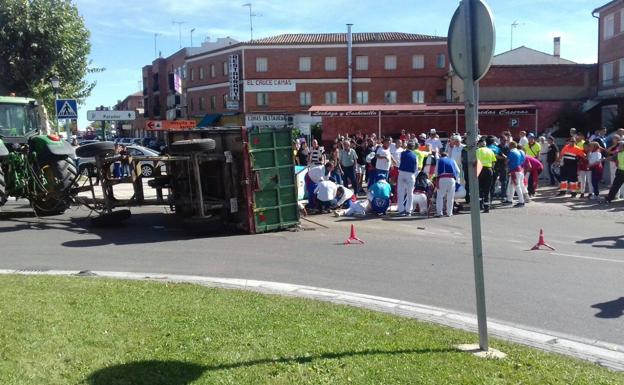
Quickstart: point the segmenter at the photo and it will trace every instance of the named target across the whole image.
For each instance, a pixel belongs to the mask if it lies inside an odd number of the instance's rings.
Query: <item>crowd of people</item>
[[[296,141],[293,148],[296,164],[307,167],[305,185],[309,212],[327,213],[332,210],[338,215],[385,215],[395,203],[398,216],[422,215],[451,216],[470,200],[466,138],[456,134],[443,141],[434,128],[427,134],[414,135],[403,130],[398,138],[378,137],[374,134],[338,135],[328,152],[314,138],[309,145],[304,139]],[[624,129],[620,129],[608,136],[604,127],[587,136],[572,129],[564,145],[560,149],[553,137],[536,136],[521,130],[515,139],[508,130],[497,136],[482,136],[478,139],[476,153],[480,208],[485,214],[491,210],[493,199],[500,199],[501,204],[521,208],[536,196],[540,177],[544,177],[551,186],[559,186],[558,195],[590,199],[602,203],[609,203],[615,199],[624,198]],[[600,185],[605,167],[609,170],[610,189],[606,196],[600,196]]]

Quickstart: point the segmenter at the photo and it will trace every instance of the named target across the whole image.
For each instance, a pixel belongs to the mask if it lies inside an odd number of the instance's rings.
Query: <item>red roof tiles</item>
[[[347,44],[347,33],[318,33],[316,34],[284,34],[255,40],[245,43],[252,45],[267,45],[312,44]],[[353,33],[352,37],[354,44],[362,43],[393,42],[411,42],[438,41],[442,42],[447,41],[445,37],[416,34],[393,32],[380,32],[378,33]]]

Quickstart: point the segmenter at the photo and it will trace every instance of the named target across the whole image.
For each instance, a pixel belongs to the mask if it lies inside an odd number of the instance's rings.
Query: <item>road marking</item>
[[[604,258],[592,257],[577,255],[570,254],[560,253],[551,252],[550,255],[560,256],[576,258],[581,259],[593,260],[609,262],[618,263],[624,263],[624,260],[619,260]]]

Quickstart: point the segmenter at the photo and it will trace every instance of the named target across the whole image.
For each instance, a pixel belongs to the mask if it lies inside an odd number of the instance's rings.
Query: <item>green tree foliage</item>
[[[54,93],[49,80],[54,75],[59,76],[61,87],[61,96],[83,100],[90,95],[95,83],[84,79],[89,72],[98,72],[104,70],[99,68],[90,68],[88,57],[91,46],[89,41],[90,33],[72,0],[0,0],[0,93],[14,92],[19,96],[34,97],[43,101],[49,111],[53,111]]]

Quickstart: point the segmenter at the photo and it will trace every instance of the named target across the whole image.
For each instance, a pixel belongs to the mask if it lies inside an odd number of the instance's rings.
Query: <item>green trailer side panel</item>
[[[291,129],[278,129],[263,131],[249,131],[249,142],[251,166],[257,185],[254,194],[254,217],[257,233],[283,229],[295,226],[299,223],[299,214],[296,190],[296,185],[293,154],[291,144]]]

